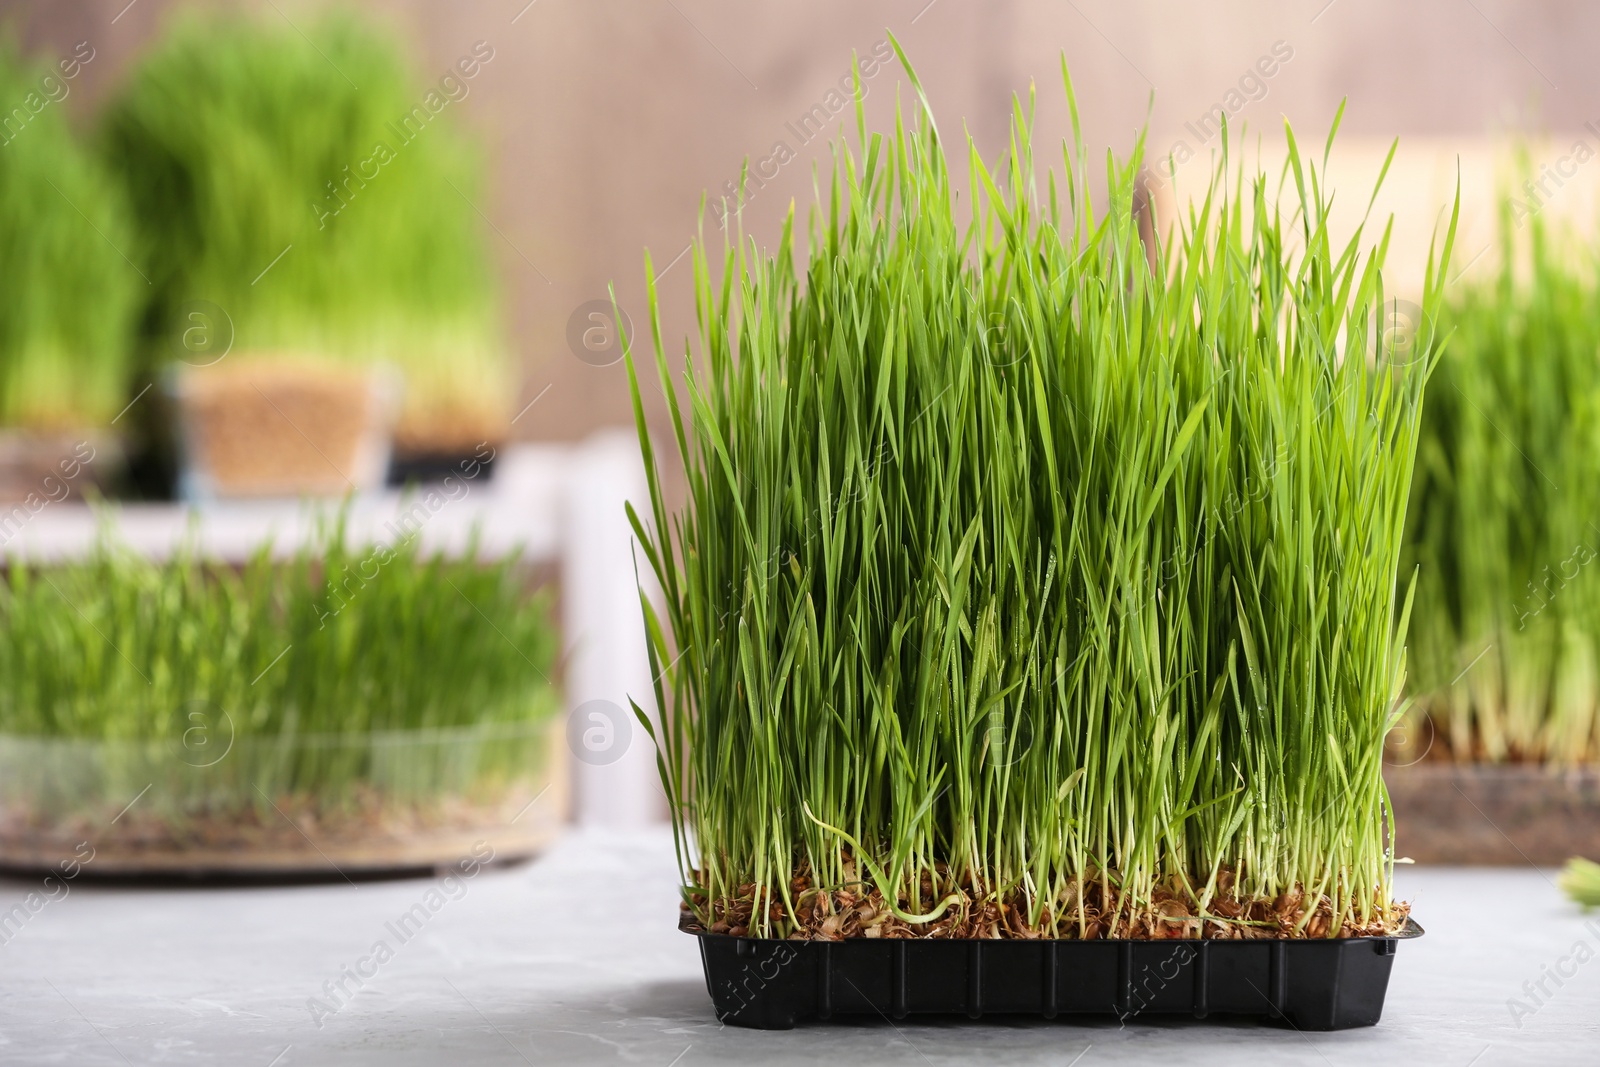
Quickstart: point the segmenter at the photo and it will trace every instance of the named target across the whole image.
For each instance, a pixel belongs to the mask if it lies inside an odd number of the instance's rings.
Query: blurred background
[[[915,62],[937,112],[952,128],[964,124],[986,155],[1005,145],[1013,95],[1038,82],[1041,144],[1068,132],[1058,66],[1064,53],[1076,81],[1088,142],[1125,152],[1148,115],[1151,148],[1163,154],[1181,140],[1202,147],[1191,128],[1220,107],[1256,130],[1275,130],[1284,115],[1311,141],[1319,141],[1341,100],[1350,101],[1342,129],[1352,138],[1445,139],[1463,147],[1500,133],[1577,138],[1600,113],[1600,72],[1587,56],[1600,11],[1576,0],[1525,5],[1485,0],[1433,0],[1397,6],[1370,0],[1205,4],[920,0],[900,2],[737,3],[720,0],[536,0],[463,0],[447,4],[395,0],[358,6],[402,36],[420,93],[481,41],[495,53],[450,114],[486,147],[487,181],[480,201],[496,270],[505,283],[505,320],[521,374],[518,405],[543,397],[512,431],[517,438],[570,441],[630,420],[623,368],[575,358],[567,341],[573,313],[614,286],[625,312],[643,323],[643,251],[648,248],[661,272],[665,334],[674,352],[693,327],[690,271],[679,257],[698,228],[702,195],[718,196],[748,160],[763,180],[745,209],[745,230],[770,245],[790,203],[809,203],[812,165],[826,166],[828,141],[844,115],[829,118],[824,136],[804,120],[848,75],[853,53],[871,55],[892,30]],[[86,41],[95,51],[64,103],[75,124],[86,128],[186,4],[174,0],[5,0],[0,9],[30,56],[61,57]],[[280,1],[200,6],[249,9],[269,21],[310,26],[328,4]],[[905,84],[896,64],[869,82],[868,110],[881,117]]]

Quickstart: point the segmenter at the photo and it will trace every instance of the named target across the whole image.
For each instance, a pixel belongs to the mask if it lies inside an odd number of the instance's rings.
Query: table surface
[[[852,1021],[768,1033],[720,1026],[711,1013],[695,942],[675,929],[675,871],[670,835],[664,832],[573,833],[532,864],[450,878],[266,888],[135,888],[17,879],[0,880],[0,914],[36,892],[35,907],[0,944],[0,1064],[227,1064],[239,1067],[290,1067],[302,1064],[634,1064],[667,1067],[720,1063],[810,1064],[836,1062],[970,1066],[976,1062],[1091,1067],[1110,1063],[1376,1065],[1600,1064],[1600,918],[1587,919],[1557,893],[1552,871],[1402,868],[1401,889],[1429,934],[1400,946],[1383,1021],[1374,1028],[1317,1035],[1249,1023],[1178,1021]]]

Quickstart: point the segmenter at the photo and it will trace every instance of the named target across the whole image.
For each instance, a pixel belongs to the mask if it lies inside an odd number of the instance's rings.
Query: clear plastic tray
[[[232,729],[193,731],[169,741],[120,740],[85,741],[0,734],[0,867],[43,870],[73,862],[92,875],[240,876],[289,874],[338,876],[526,857],[547,842],[566,818],[567,775],[560,722],[269,738],[232,735]]]

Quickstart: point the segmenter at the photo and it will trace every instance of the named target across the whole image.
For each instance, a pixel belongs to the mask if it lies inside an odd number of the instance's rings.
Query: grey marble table
[[[694,941],[676,931],[671,838],[663,831],[627,835],[573,834],[532,865],[446,879],[245,889],[131,889],[74,882],[49,888],[18,878],[0,881],[0,912],[38,892],[39,907],[0,933],[0,1065],[222,1064],[261,1067],[313,1064],[634,1064],[667,1067],[720,1063],[1042,1064],[1089,1067],[1110,1063],[1376,1065],[1600,1064],[1600,931],[1558,895],[1550,871],[1404,869],[1402,887],[1429,935],[1400,949],[1383,1022],[1365,1030],[1316,1035],[1244,1023],[1150,1022],[850,1022],[769,1034],[721,1027],[710,1011]]]

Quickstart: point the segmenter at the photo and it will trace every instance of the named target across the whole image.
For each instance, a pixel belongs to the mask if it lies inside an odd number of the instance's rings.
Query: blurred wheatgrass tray
[[[86,841],[95,849],[92,873],[334,873],[451,863],[484,839],[503,857],[527,855],[555,831],[565,802],[555,736],[557,635],[546,596],[529,592],[527,574],[514,557],[493,562],[422,555],[413,538],[391,545],[348,543],[337,525],[288,560],[273,559],[265,546],[240,569],[185,552],[166,562],[149,562],[122,548],[111,534],[89,559],[62,565],[11,564],[0,595],[0,809],[0,865],[51,866]]]
[[[1440,310],[1440,328],[1451,336],[1428,393],[1410,509],[1405,563],[1418,577],[1411,638],[1414,711],[1392,747],[1390,781],[1397,809],[1412,829],[1408,847],[1418,859],[1457,863],[1559,864],[1572,855],[1600,855],[1600,566],[1600,368],[1600,276],[1593,248],[1573,236],[1574,228],[1529,210],[1515,177],[1502,192],[1497,273],[1456,282]],[[1532,172],[1525,158],[1510,173]]]
[[[1143,143],[1106,167],[1107,203],[1097,207],[1069,80],[1074,132],[1060,172],[1035,169],[1031,100],[1017,103],[1010,151],[994,166],[941,136],[925,101],[888,136],[869,134],[859,105],[857,144],[840,143],[802,255],[789,220],[774,253],[725,245],[719,277],[704,246],[693,257],[701,344],[679,381],[669,366],[651,296],[656,363],[688,489],[684,509],[671,513],[634,376],[635,412],[652,491],[650,517],[632,517],[664,603],[644,602],[658,707],[638,715],[656,738],[683,869],[683,926],[699,934],[716,1010],[729,1021],[772,1027],[835,1012],[1241,1011],[1323,1028],[1376,1022],[1397,937],[1418,933],[1394,892],[1382,755],[1405,674],[1406,609],[1393,596],[1432,336],[1398,366],[1381,345],[1383,233],[1330,234],[1323,170],[1289,139],[1289,164],[1277,176],[1245,172],[1224,151],[1208,194],[1169,240],[1143,245],[1134,210]],[[1454,225],[1428,271],[1424,308],[1437,307]],[[958,193],[945,154],[956,152],[969,177]]]
[[[1434,728],[1433,754],[1466,761],[1583,764],[1600,759],[1600,569],[1590,566],[1600,554],[1600,358],[1600,278],[1593,252],[1550,231],[1540,215],[1514,225],[1508,197],[1503,214],[1501,269],[1495,278],[1460,284],[1441,310],[1441,324],[1452,332],[1425,414],[1411,514],[1408,556],[1420,567],[1413,635],[1415,689]]]
[[[15,501],[62,499],[73,485],[109,480],[120,462],[111,424],[129,399],[132,330],[140,291],[147,288],[137,266],[123,255],[136,249],[121,191],[71,133],[62,102],[71,89],[57,69],[23,59],[9,39],[0,35],[0,97],[7,109],[0,153],[0,276],[6,278],[7,296],[0,304],[0,500]]]
[[[328,15],[296,29],[277,19],[234,14],[189,15],[141,62],[107,111],[101,137],[104,154],[125,185],[140,220],[144,261],[155,287],[150,358],[180,370],[179,387],[198,381],[188,433],[192,459],[216,464],[218,480],[257,492],[285,492],[249,460],[275,448],[277,470],[299,468],[315,490],[345,491],[342,477],[324,487],[330,466],[354,478],[353,432],[317,442],[329,465],[260,398],[269,397],[302,432],[372,427],[387,445],[393,398],[374,368],[389,368],[402,382],[394,445],[404,455],[465,455],[505,437],[516,377],[499,319],[499,296],[476,203],[481,202],[481,166],[476,145],[462,131],[459,102],[495,52],[480,43],[445,76],[449,94],[413,75],[402,50],[385,32],[351,14]],[[275,430],[284,440],[264,447]]]

